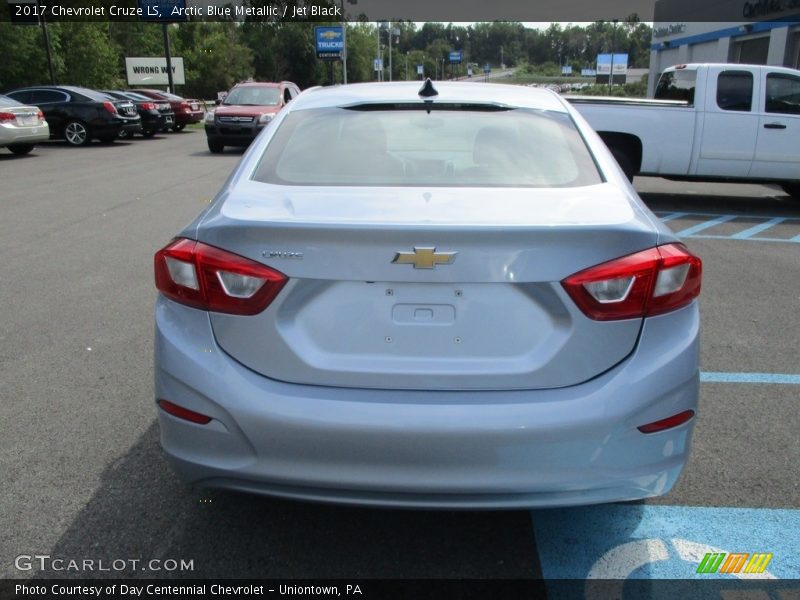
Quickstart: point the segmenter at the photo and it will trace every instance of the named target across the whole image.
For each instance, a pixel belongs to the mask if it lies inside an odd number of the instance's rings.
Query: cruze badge
[[[458,252],[436,252],[436,247],[419,247],[415,246],[413,252],[397,252],[392,262],[394,264],[412,264],[415,269],[432,269],[438,264],[452,264]]]

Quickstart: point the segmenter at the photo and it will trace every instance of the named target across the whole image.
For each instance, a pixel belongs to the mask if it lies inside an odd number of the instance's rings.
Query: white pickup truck
[[[667,68],[659,79],[654,99],[636,99],[569,96],[569,100],[604,140],[629,178],[636,174],[661,176],[670,179],[687,180],[778,183],[793,197],[800,199],[800,71],[782,67],[729,64],[688,64]]]

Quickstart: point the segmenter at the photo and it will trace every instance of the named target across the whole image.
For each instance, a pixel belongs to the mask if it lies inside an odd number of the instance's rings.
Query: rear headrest
[[[517,130],[511,127],[493,126],[488,126],[479,130],[474,142],[473,151],[473,159],[476,164],[483,165],[496,165],[507,164],[513,161],[519,149],[519,136]]]

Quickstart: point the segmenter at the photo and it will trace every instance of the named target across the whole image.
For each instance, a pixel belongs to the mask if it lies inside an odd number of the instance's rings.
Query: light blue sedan
[[[352,85],[308,90],[290,103],[261,133],[209,207],[154,256],[156,284],[155,389],[163,449],[181,479],[196,484],[306,500],[393,507],[502,508],[575,505],[645,498],[669,492],[687,461],[698,402],[698,347],[701,262],[645,207],[598,136],[564,100],[547,90],[502,85],[436,82]]]

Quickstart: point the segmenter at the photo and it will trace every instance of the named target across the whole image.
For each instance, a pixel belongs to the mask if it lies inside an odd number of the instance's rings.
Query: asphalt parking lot
[[[767,572],[778,578],[800,579],[800,436],[797,431],[800,394],[800,203],[770,186],[678,183],[640,177],[635,184],[647,203],[704,261],[701,407],[692,458],[676,488],[667,496],[642,503],[531,512],[413,512],[330,507],[186,488],[177,481],[160,454],[152,387],[152,255],[207,204],[243,153],[229,149],[222,155],[209,154],[201,129],[76,149],[57,142],[41,145],[28,157],[0,151],[0,424],[0,578],[61,577],[326,578],[504,578],[613,576],[692,577],[706,551],[774,553]],[[15,568],[15,556],[38,554],[77,560],[192,560],[192,571],[126,569],[86,572]]]

